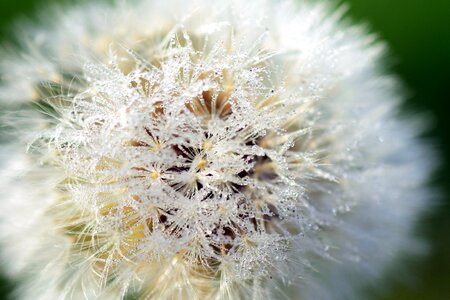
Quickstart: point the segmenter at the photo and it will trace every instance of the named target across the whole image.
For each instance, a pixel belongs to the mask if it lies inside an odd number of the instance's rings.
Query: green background
[[[409,263],[408,273],[401,277],[411,277],[411,280],[405,281],[400,278],[390,278],[387,285],[382,289],[384,293],[377,298],[385,300],[404,299],[439,300],[450,299],[450,166],[450,127],[446,125],[450,120],[450,0],[349,0],[340,2],[350,4],[348,17],[368,25],[370,30],[377,33],[390,44],[392,67],[392,71],[401,75],[410,94],[405,105],[405,111],[416,112],[430,112],[435,121],[428,135],[430,143],[434,144],[441,157],[440,167],[432,181],[442,196],[439,202],[422,221],[420,231],[432,244],[431,254],[426,259],[414,260]],[[37,9],[44,11],[49,4],[62,0],[0,0],[0,41],[14,39],[14,31],[11,27],[13,21],[19,17],[32,16]],[[13,284],[4,279],[0,283],[0,299],[5,299]]]

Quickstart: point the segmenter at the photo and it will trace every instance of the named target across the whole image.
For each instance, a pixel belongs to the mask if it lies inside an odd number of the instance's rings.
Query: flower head
[[[281,285],[292,287],[292,297],[323,299],[352,297],[359,288],[343,281],[347,278],[369,279],[379,277],[392,256],[414,243],[408,232],[428,193],[423,186],[431,167],[424,159],[427,149],[416,140],[417,126],[397,116],[396,81],[381,74],[378,65],[383,48],[359,28],[340,25],[340,13],[330,14],[326,5],[269,1],[180,1],[170,0],[104,4],[87,4],[60,14],[48,28],[33,30],[22,54],[11,54],[2,64],[3,83],[0,89],[2,100],[14,106],[21,102],[21,113],[13,123],[13,133],[28,143],[28,154],[20,142],[3,147],[2,154],[8,153],[1,180],[3,256],[10,261],[9,272],[31,274],[22,296],[43,299],[121,299],[128,296],[143,299],[212,299],[265,298],[284,294]]]

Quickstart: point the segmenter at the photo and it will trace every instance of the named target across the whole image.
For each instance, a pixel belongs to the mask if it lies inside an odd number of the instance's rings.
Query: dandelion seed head
[[[10,106],[26,106],[11,125],[20,141],[2,148],[2,222],[3,257],[19,257],[10,263],[9,272],[31,274],[22,296],[43,299],[122,299],[129,296],[139,299],[235,299],[253,297],[295,297],[320,299],[356,297],[361,282],[379,278],[387,264],[401,251],[416,248],[409,230],[429,194],[424,185],[433,165],[422,159],[430,151],[415,138],[421,126],[397,116],[400,98],[396,90],[397,80],[383,74],[378,65],[384,48],[359,27],[343,25],[341,12],[331,13],[327,5],[268,1],[227,2],[213,1],[137,1],[108,4],[84,4],[59,15],[49,28],[29,30],[25,50],[0,64],[3,80],[0,90],[0,98]],[[9,244],[11,238],[25,236],[31,236]],[[28,154],[20,155],[25,149],[20,142],[28,143]],[[343,278],[354,278],[355,284],[345,283]],[[16,153],[11,163],[6,163],[11,152]]]

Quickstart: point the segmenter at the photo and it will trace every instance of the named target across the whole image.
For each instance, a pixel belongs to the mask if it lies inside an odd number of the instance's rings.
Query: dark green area
[[[406,284],[396,280],[392,280],[391,288],[380,299],[386,300],[403,299],[418,299],[435,300],[450,299],[450,166],[450,131],[446,125],[449,120],[450,106],[450,1],[446,0],[349,0],[345,2],[350,4],[349,16],[358,21],[366,22],[371,30],[377,33],[391,45],[392,70],[400,75],[411,94],[405,106],[405,110],[414,112],[419,111],[430,112],[434,117],[435,122],[428,135],[442,158],[441,167],[435,177],[435,185],[440,191],[442,195],[441,201],[423,221],[422,231],[432,243],[432,253],[429,258],[412,263],[409,272],[415,273],[410,277],[415,278],[413,284]],[[0,39],[14,39],[13,21],[20,17],[33,16],[33,12],[37,9],[45,11],[50,3],[60,3],[62,0],[0,0]],[[0,300],[11,288],[11,284],[3,279],[0,285]],[[64,2],[77,2],[67,0]]]

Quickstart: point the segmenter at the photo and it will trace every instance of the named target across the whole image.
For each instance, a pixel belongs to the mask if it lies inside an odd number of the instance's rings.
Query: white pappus
[[[424,125],[415,119],[402,117],[397,111],[402,99],[397,80],[383,71],[384,46],[362,28],[347,24],[329,4],[304,1],[141,0],[86,4],[45,12],[45,27],[24,26],[20,51],[4,49],[0,63],[2,111],[16,111],[2,116],[8,142],[1,145],[0,210],[0,232],[2,257],[9,275],[23,280],[16,293],[23,299],[347,299],[356,298],[366,282],[377,281],[399,253],[415,250],[419,243],[410,231],[431,195],[426,185],[433,163],[429,147],[417,139]]]

